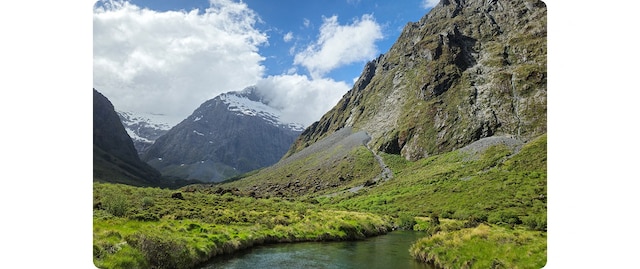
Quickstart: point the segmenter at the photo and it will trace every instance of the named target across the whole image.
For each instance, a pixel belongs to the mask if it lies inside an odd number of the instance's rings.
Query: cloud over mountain
[[[421,4],[422,8],[427,9],[435,7],[440,1],[441,0],[423,0]]]
[[[286,122],[295,122],[308,126],[319,118],[327,111],[335,105],[345,92],[351,87],[344,82],[324,78],[310,79],[307,76],[295,74],[291,75],[270,76],[261,80],[256,84],[259,92],[270,105],[282,110],[282,120]]]
[[[311,44],[303,51],[298,53],[294,59],[294,64],[301,65],[307,68],[314,79],[323,76],[332,70],[341,66],[356,62],[365,61],[375,58],[378,51],[375,45],[376,41],[382,39],[382,35],[381,26],[376,23],[372,15],[364,15],[359,19],[354,20],[352,24],[348,25],[340,25],[338,22],[338,17],[334,15],[328,18],[324,18],[323,24],[320,28],[319,38],[315,43]]]
[[[113,1],[106,2],[101,6],[96,6],[93,17],[94,47],[94,87],[106,93],[120,109],[175,114],[186,116],[203,101],[222,92],[239,89],[254,84],[264,74],[264,67],[260,64],[264,59],[258,52],[258,46],[267,43],[267,35],[254,28],[258,16],[244,3],[239,3],[227,0],[212,0],[210,7],[203,11],[195,9],[190,11],[173,11],[159,12],[141,8],[127,2]]]
[[[289,31],[271,42],[292,42],[291,65],[287,74],[266,74],[265,58],[259,50],[269,46],[269,30],[259,30],[262,23],[260,16],[243,2],[228,0],[209,0],[209,8],[177,11],[155,11],[124,1],[103,0],[94,5],[93,20],[93,87],[104,93],[119,110],[143,113],[165,114],[169,124],[176,124],[187,116],[203,102],[224,92],[240,90],[252,85],[257,85],[273,105],[284,111],[284,120],[309,125],[330,109],[351,86],[349,82],[337,81],[324,75],[333,70],[354,63],[367,61],[376,57],[378,52],[375,42],[382,39],[381,27],[371,15],[364,15],[346,24],[339,24],[337,16],[325,17],[316,38],[298,45],[298,34]],[[305,68],[310,75],[299,75]]]

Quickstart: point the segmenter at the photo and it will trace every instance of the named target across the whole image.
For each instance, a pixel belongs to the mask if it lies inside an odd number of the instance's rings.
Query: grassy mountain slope
[[[272,166],[259,171],[239,180],[226,183],[219,185],[224,188],[237,188],[243,192],[257,197],[278,196],[285,197],[306,196],[312,196],[334,192],[338,189],[346,189],[362,185],[378,176],[381,171],[374,159],[373,154],[364,145],[369,138],[364,132],[355,132],[350,128],[345,128],[296,154],[284,159]]]
[[[462,150],[455,151],[412,162],[407,161],[396,155],[383,155],[387,163],[395,174],[394,179],[377,185],[376,187],[364,190],[360,193],[333,197],[319,198],[321,203],[330,207],[392,215],[405,214],[416,216],[429,216],[435,214],[441,217],[463,220],[474,220],[496,224],[524,224],[533,229],[546,230],[546,221],[547,203],[546,134],[526,144],[516,153],[502,144],[496,144],[479,153],[474,157]]]

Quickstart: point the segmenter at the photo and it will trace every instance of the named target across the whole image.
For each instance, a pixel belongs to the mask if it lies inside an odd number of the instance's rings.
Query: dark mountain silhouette
[[[113,106],[109,100],[95,89],[93,89],[93,173],[94,181],[100,181],[126,184],[140,186],[156,186],[160,184],[160,173],[140,159],[131,139],[125,130]]]

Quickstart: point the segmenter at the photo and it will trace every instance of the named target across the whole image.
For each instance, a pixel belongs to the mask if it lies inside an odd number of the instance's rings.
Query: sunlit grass
[[[357,194],[346,195],[330,198],[318,198],[321,205],[330,208],[338,208],[354,211],[362,211],[397,216],[402,213],[418,216],[429,216],[435,213],[441,217],[465,220],[473,219],[490,223],[514,225],[527,224],[533,229],[546,230],[546,185],[547,180],[546,161],[546,134],[524,146],[516,155],[504,146],[493,146],[476,159],[470,160],[461,152],[456,151],[435,156],[414,162],[400,160],[398,156],[382,155],[395,174],[394,179],[383,183]]]
[[[546,232],[517,229],[512,229],[491,225],[481,224],[473,228],[465,228],[453,231],[441,231],[432,236],[421,239],[412,246],[410,252],[416,259],[436,265],[441,268],[542,268],[546,263]]]
[[[227,194],[221,195],[195,192],[191,193],[182,192],[184,200],[171,198],[173,191],[154,188],[141,188],[122,185],[97,183],[94,187],[94,205],[93,236],[94,264],[100,268],[191,268],[223,253],[229,253],[258,244],[284,242],[361,239],[367,236],[385,233],[391,229],[391,221],[374,214],[320,209],[315,205],[299,202],[291,202],[277,198],[269,199],[258,199]],[[109,200],[125,198],[127,202],[123,210],[116,215],[100,207],[113,201]],[[117,197],[111,194],[118,193]]]

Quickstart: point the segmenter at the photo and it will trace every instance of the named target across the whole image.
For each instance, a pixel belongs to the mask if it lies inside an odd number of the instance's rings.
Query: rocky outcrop
[[[524,141],[546,133],[546,6],[542,1],[526,0],[507,1],[497,0],[443,0],[418,22],[408,24],[396,42],[387,53],[368,63],[354,86],[335,107],[304,131],[287,153],[291,155],[342,128],[349,127],[365,131],[372,137],[367,146],[375,150],[395,154],[402,154],[406,159],[414,160],[460,148],[482,138],[498,135]]]

